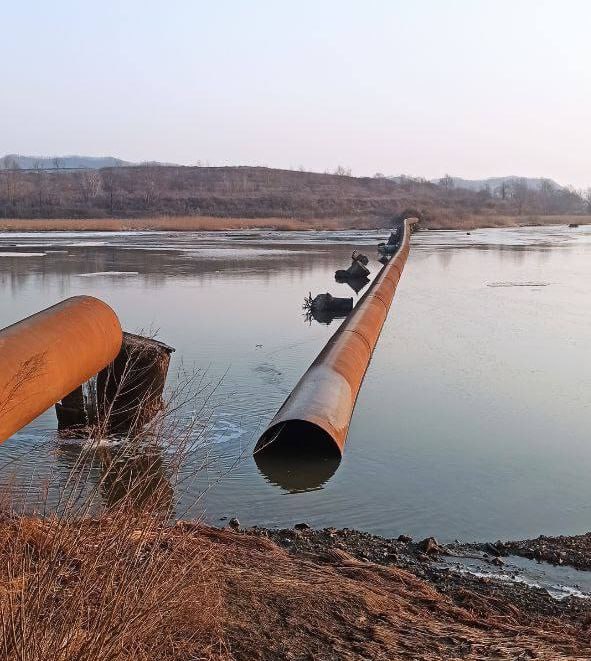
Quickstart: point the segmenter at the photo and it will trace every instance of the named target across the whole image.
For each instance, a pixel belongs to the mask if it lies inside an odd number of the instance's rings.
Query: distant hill
[[[484,179],[466,179],[458,177],[451,177],[454,187],[478,192],[488,188],[492,191],[499,189],[504,184],[509,187],[513,186],[516,182],[523,183],[530,190],[541,190],[544,181],[553,188],[557,190],[564,188],[553,180],[546,178],[532,178],[513,176],[505,176],[503,177],[492,177]],[[435,179],[431,180],[432,183],[439,184],[443,178],[441,179]]]
[[[74,155],[43,157],[13,154],[9,154],[0,158],[0,169],[34,169],[49,170],[72,169],[96,169],[142,165],[174,165],[155,162],[139,163],[135,163],[109,156],[86,156]]]
[[[404,177],[396,181],[385,177],[354,177],[346,175],[282,170],[260,167],[119,166],[97,169],[0,169],[0,218],[142,218],[160,216],[207,216],[228,218],[336,219],[343,226],[373,227],[388,226],[396,219],[410,215],[420,217],[425,227],[452,228],[542,222],[558,214],[582,214],[591,212],[591,203],[567,188],[529,189],[517,182],[503,189],[472,190],[459,186],[438,185],[427,181]]]

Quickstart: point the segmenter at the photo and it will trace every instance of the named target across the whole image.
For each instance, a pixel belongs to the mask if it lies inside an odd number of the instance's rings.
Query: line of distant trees
[[[463,190],[475,193],[481,201],[498,200],[506,204],[499,208],[514,212],[518,215],[525,213],[539,213],[551,215],[563,213],[591,213],[591,188],[577,189],[571,186],[561,187],[549,178],[541,178],[536,186],[531,185],[530,181],[524,177],[514,177],[501,179],[497,185],[484,184],[477,192],[457,184],[455,178],[446,173],[436,184],[448,194],[453,193],[457,200]],[[403,186],[420,188],[430,183],[425,178],[403,175],[393,178]],[[376,173],[373,177],[380,178],[386,177],[381,173]]]
[[[144,166],[78,170],[62,169],[58,158],[54,169],[6,167],[0,170],[0,218],[67,218],[136,217],[148,215],[206,215],[228,217],[295,217],[308,218],[369,216],[387,219],[411,206],[427,218],[471,214],[528,215],[591,214],[591,189],[584,191],[560,187],[550,180],[542,180],[538,188],[532,188],[524,178],[502,181],[495,189],[488,186],[476,191],[457,186],[453,178],[447,175],[436,184],[417,177],[404,176],[389,178],[378,173],[374,178],[353,178],[349,169],[341,166],[332,174],[282,170],[258,167],[200,167]]]

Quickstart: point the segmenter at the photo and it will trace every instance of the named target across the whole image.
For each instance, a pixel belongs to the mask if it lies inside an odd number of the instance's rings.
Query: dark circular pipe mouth
[[[276,423],[267,429],[260,438],[254,450],[255,454],[267,454],[280,455],[286,457],[295,456],[303,458],[332,457],[341,458],[341,452],[339,446],[329,433],[319,426],[308,421],[295,419]]]

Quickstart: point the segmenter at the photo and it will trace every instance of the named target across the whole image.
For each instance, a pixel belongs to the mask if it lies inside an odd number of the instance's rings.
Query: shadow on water
[[[321,457],[313,453],[307,454],[286,452],[276,453],[263,453],[254,454],[255,462],[260,473],[269,483],[279,487],[289,493],[302,493],[321,489],[335,473],[341,462],[340,456]]]

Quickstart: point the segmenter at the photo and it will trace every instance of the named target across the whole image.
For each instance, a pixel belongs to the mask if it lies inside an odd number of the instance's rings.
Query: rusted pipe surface
[[[122,342],[122,330],[117,316],[107,304],[98,299],[88,296],[72,297],[0,331],[0,442],[2,442],[108,365],[118,355]]]
[[[409,253],[411,223],[405,219],[400,247],[390,261],[386,263],[358,304],[336,332],[300,380],[271,422],[255,446],[255,453],[276,450],[342,455],[355,403],[372,354],[387,316],[396,288]]]

